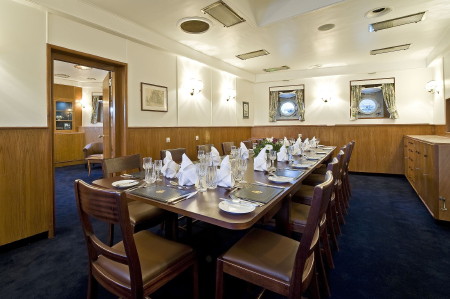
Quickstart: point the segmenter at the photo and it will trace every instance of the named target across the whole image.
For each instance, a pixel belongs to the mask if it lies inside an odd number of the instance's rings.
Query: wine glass
[[[201,162],[196,165],[196,169],[199,181],[197,190],[204,193],[207,189],[206,186],[204,186],[203,182],[207,172],[207,167],[206,163],[202,162]]]
[[[205,157],[205,151],[203,150],[199,150],[198,153],[198,159],[201,163],[204,159]]]
[[[155,164],[156,175],[157,179],[155,180],[159,181],[163,181],[162,180],[160,177],[160,172],[162,168],[162,160],[155,160],[154,164]]]
[[[293,161],[294,146],[292,145],[287,148],[289,157],[288,160],[289,158],[289,163],[292,163]]]
[[[213,189],[217,188],[217,166],[207,166],[206,179],[206,184],[208,189]]]
[[[238,175],[240,180],[238,181],[241,183],[246,183],[246,181],[244,179],[245,171],[246,173],[248,164],[247,159],[239,159],[238,162]]]
[[[144,157],[143,160],[142,164],[142,168],[144,169],[145,176],[144,180],[148,183],[149,182],[149,178],[150,170],[152,166],[152,158],[150,157]]]
[[[271,161],[271,165],[270,169],[272,170],[276,170],[274,163],[274,162],[277,158],[277,151],[273,150],[270,150],[269,154],[269,158]]]

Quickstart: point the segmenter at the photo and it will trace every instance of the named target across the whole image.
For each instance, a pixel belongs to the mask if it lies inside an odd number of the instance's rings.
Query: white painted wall
[[[254,96],[256,100],[254,106],[256,107],[254,125],[324,125],[347,124],[403,124],[434,123],[433,114],[434,108],[433,100],[429,93],[425,91],[424,85],[432,78],[431,70],[427,68],[421,68],[410,70],[380,73],[372,75],[351,75],[329,76],[291,80],[288,82],[280,81],[259,83],[255,84]],[[395,77],[395,82],[397,107],[399,115],[399,119],[395,120],[387,119],[363,119],[355,121],[350,121],[349,112],[350,90],[350,80],[356,80],[382,78],[387,78],[390,77]],[[297,84],[305,84],[305,101],[306,109],[304,122],[297,121],[269,122],[268,119],[269,87],[273,86],[294,85]],[[320,99],[324,96],[331,96],[331,101],[325,103]]]
[[[237,77],[236,82],[236,94],[237,92],[235,103],[236,101],[236,121],[237,125],[242,126],[252,126],[254,121],[255,109],[254,102],[254,83],[248,81]],[[243,111],[242,102],[249,102],[249,119],[243,119]]]
[[[0,123],[0,127],[47,127],[46,73],[46,31],[45,27],[46,17],[45,12],[10,1],[0,1]]]

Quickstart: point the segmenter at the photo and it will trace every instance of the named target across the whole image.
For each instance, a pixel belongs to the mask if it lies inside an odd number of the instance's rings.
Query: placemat
[[[149,187],[139,188],[129,192],[131,194],[141,196],[158,201],[167,203],[172,201],[192,192],[192,190],[184,190],[163,186],[151,186]]]
[[[284,190],[282,189],[269,187],[257,185],[245,185],[247,186],[232,193],[235,196],[246,200],[258,202],[263,203],[267,203],[269,202],[280,193]]]

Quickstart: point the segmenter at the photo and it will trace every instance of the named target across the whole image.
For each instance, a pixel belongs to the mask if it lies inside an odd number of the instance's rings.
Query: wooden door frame
[[[53,237],[55,232],[55,216],[54,167],[54,154],[53,150],[55,126],[53,119],[54,110],[53,103],[53,86],[54,82],[53,77],[53,61],[56,60],[83,65],[104,70],[110,71],[115,73],[116,77],[114,89],[115,97],[115,101],[114,108],[115,114],[113,127],[115,131],[116,137],[114,146],[116,156],[121,156],[126,155],[127,112],[127,69],[128,65],[125,63],[82,52],[50,44],[47,44],[47,122],[50,135],[48,148],[51,160],[51,167],[53,203],[53,223],[52,228],[49,232],[49,237]]]

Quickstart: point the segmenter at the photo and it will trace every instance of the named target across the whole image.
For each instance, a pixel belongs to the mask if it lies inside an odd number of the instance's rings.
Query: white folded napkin
[[[267,171],[266,155],[266,151],[264,147],[254,159],[254,170],[257,171]]]
[[[220,167],[220,168],[217,172],[217,184],[218,186],[227,187],[232,187],[233,183],[231,173],[231,166],[228,154],[222,161]]]
[[[249,151],[243,142],[241,142],[240,145],[240,150],[241,158],[244,159],[248,159],[249,155]]]
[[[178,179],[178,184],[182,186],[187,185],[194,185],[198,179],[195,166],[192,162],[187,156],[186,154],[183,154],[182,159],[182,161],[180,169],[177,175]]]
[[[217,149],[213,146],[211,146],[211,155],[212,165],[215,166],[219,166],[221,162],[220,154],[219,153]]]
[[[295,142],[293,146],[294,150],[293,151],[293,155],[300,155],[301,153],[301,138],[298,138],[296,142]]]
[[[290,146],[290,143],[286,137],[284,137],[283,144],[285,146]]]
[[[286,146],[284,144],[280,149],[280,150],[277,154],[277,161],[288,161],[289,159]]]
[[[308,151],[310,150],[310,146],[309,139],[308,137],[307,140],[306,138],[302,144],[302,148],[304,151]]]
[[[170,178],[175,178],[178,171],[180,167],[177,163],[173,161],[171,153],[168,151],[166,151],[166,155],[163,161],[164,166],[162,167],[161,172],[165,177]]]

